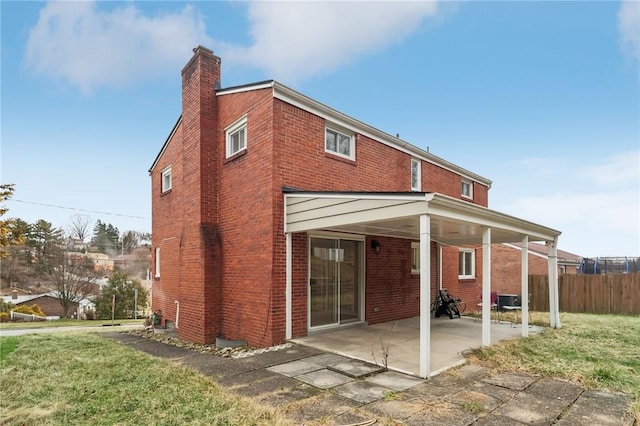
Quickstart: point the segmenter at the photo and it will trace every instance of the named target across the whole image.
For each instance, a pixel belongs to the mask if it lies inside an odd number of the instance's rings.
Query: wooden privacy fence
[[[559,307],[562,312],[635,315],[640,315],[640,273],[632,274],[590,275],[559,275]],[[549,311],[549,298],[548,275],[529,275],[529,290],[531,294],[530,309],[538,311]]]

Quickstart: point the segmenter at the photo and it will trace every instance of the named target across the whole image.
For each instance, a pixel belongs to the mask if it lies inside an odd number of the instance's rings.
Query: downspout
[[[175,327],[176,329],[179,328],[179,301],[176,300],[175,302],[176,306],[176,314]]]

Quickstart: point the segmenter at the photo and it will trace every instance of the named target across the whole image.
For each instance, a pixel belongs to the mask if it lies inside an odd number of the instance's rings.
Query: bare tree
[[[69,234],[71,238],[79,240],[83,242],[89,237],[89,231],[90,217],[86,215],[78,214],[71,216],[69,228]]]
[[[69,256],[69,252],[63,248],[58,249],[56,259],[56,265],[51,270],[49,274],[53,281],[57,295],[66,318],[70,309],[84,298],[92,294],[92,291],[95,286],[96,274],[94,271],[92,262],[84,256],[76,259]]]

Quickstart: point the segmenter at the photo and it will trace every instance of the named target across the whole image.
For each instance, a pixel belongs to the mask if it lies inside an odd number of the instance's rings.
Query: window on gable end
[[[411,162],[411,187],[412,191],[421,191],[421,160],[412,157]]]
[[[355,136],[343,131],[339,131],[332,128],[327,127],[325,133],[325,151],[337,155],[353,160],[355,160]]]
[[[461,185],[461,195],[466,198],[473,199],[473,185],[471,181],[463,179]]]
[[[172,169],[170,165],[169,167],[165,168],[161,173],[161,192],[163,193],[167,192],[172,189]]]
[[[245,116],[231,125],[225,130],[226,138],[226,158],[231,157],[247,148],[247,117]]]

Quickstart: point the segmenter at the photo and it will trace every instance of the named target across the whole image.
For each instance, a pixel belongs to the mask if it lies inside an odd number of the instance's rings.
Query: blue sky
[[[561,230],[560,248],[585,256],[640,256],[640,4],[639,0],[591,2],[563,1],[519,2],[255,2],[1,2],[2,35],[1,102],[1,182],[17,184],[8,216],[33,221],[42,218],[66,228],[72,215],[82,213],[124,229],[150,231],[150,189],[148,169],[181,112],[180,73],[198,43],[207,46],[223,58],[222,87],[274,79],[343,112],[486,177],[494,181],[489,198],[491,208]]]

